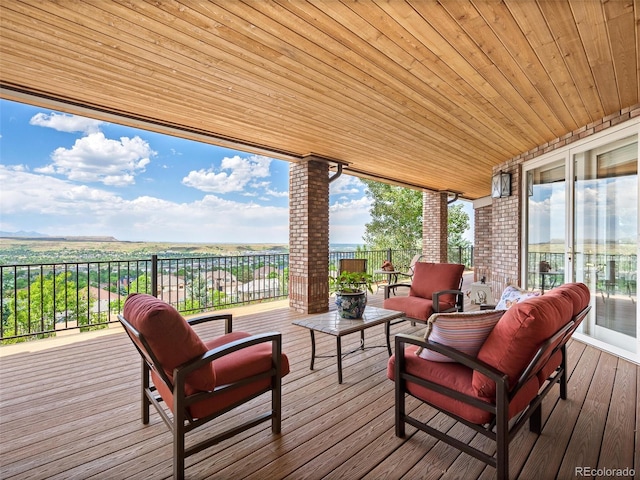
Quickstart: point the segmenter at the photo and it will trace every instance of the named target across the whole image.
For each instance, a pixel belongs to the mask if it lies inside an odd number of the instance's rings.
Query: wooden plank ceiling
[[[294,161],[311,154],[344,162],[348,173],[426,189],[455,191],[472,200],[489,194],[492,166],[639,102],[639,48],[640,0],[510,0],[506,1],[450,0],[201,1],[88,0],[84,1],[0,0],[0,95],[4,98],[86,115],[127,124],[164,132],[170,126],[178,135]]]

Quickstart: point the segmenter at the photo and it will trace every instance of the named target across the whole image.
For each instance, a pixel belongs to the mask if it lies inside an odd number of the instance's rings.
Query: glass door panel
[[[563,159],[526,171],[527,185],[527,253],[526,288],[544,291],[564,282],[566,235],[566,196],[565,161]]]
[[[636,294],[638,234],[638,153],[637,138],[623,140],[601,147],[574,155],[574,171],[575,175],[574,196],[573,248],[574,252],[573,270],[575,279],[586,283],[592,292],[594,309],[582,328],[583,333],[602,341],[634,352],[637,335],[637,321]]]

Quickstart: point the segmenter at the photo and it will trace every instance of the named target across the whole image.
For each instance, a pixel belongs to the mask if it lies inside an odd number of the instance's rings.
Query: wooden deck
[[[493,479],[496,470],[408,426],[405,440],[394,436],[393,383],[386,378],[387,357],[382,325],[366,331],[367,345],[381,346],[350,354],[344,360],[344,384],[337,383],[335,358],[318,359],[314,371],[309,370],[310,342],[308,330],[292,325],[292,321],[303,316],[283,308],[234,315],[234,329],[252,332],[281,331],[292,371],[283,382],[283,434],[274,437],[266,423],[187,459],[186,477],[192,479],[399,479]],[[140,422],[139,357],[122,330],[108,335],[88,339],[81,333],[70,344],[15,353],[5,348],[0,357],[0,479],[160,479],[171,477],[171,435],[155,412],[146,427]],[[524,479],[577,478],[576,467],[640,470],[639,446],[640,390],[640,367],[573,340],[569,347],[569,399],[561,402],[556,394],[547,396],[543,406],[544,430],[539,437],[523,429],[511,445],[511,477]],[[431,409],[414,401],[408,406],[468,442],[483,444],[483,439]],[[335,337],[318,334],[318,354],[332,354],[335,350]],[[223,421],[231,422],[245,411],[267,402],[258,398]],[[392,328],[392,333],[423,331],[405,322]],[[221,334],[223,325],[199,329],[203,337]],[[343,338],[344,351],[358,344],[358,334]],[[382,293],[370,296],[371,304],[381,305]],[[194,432],[199,436],[209,435],[216,425]]]

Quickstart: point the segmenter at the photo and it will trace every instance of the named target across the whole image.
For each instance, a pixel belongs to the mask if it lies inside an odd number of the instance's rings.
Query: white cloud
[[[99,131],[101,126],[104,122],[75,115],[70,115],[52,112],[51,114],[39,113],[33,116],[30,120],[30,125],[52,128],[58,131],[65,132],[82,132],[86,134],[95,133]]]
[[[281,198],[285,198],[289,196],[289,192],[287,191],[278,191],[268,188],[264,190],[266,194],[267,195],[271,197]]]
[[[0,230],[19,231],[36,231],[51,235],[110,235],[122,240],[186,242],[225,242],[242,243],[261,242],[288,243],[288,208],[264,206],[222,199],[214,195],[206,195],[201,199],[191,202],[179,203],[148,196],[142,196],[129,200],[103,189],[77,185],[62,179],[20,171],[10,167],[0,165],[0,204],[2,212]]]
[[[269,170],[271,159],[263,156],[255,155],[245,158],[238,155],[232,157],[226,157],[222,160],[221,165],[217,172],[215,168],[203,169],[192,171],[181,181],[185,185],[205,192],[216,193],[226,193],[243,191],[250,182],[257,178],[265,178],[270,176]]]
[[[358,194],[364,191],[364,185],[361,180],[357,177],[343,174],[330,184],[330,191],[331,195],[350,194]]]
[[[61,147],[56,149],[51,155],[53,163],[34,171],[41,173],[62,175],[71,180],[82,182],[99,182],[107,185],[118,186],[134,184],[136,174],[144,171],[146,166],[150,163],[150,157],[156,155],[147,142],[136,136],[132,138],[122,137],[118,140],[108,139],[100,132],[96,132],[76,140],[74,146],[69,149]]]
[[[365,231],[365,224],[370,221],[371,200],[364,196],[359,198],[345,201],[336,201],[330,205],[329,209],[330,219],[330,243],[353,243],[362,244]]]

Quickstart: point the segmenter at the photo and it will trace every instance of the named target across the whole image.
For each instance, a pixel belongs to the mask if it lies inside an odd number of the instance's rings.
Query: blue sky
[[[288,162],[131,128],[0,99],[0,231],[11,232],[21,231],[36,232],[53,236],[70,235],[113,236],[120,240],[139,241],[232,243],[288,243]],[[330,208],[330,243],[363,243],[364,226],[370,219],[369,212],[370,204],[364,193],[364,185],[355,177],[343,175],[331,185]]]

